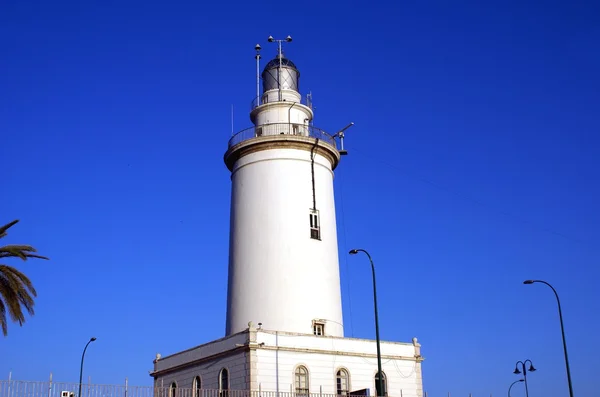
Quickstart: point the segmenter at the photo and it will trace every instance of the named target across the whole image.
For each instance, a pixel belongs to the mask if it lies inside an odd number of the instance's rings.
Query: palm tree
[[[36,291],[28,277],[15,268],[0,263],[0,323],[4,336],[7,336],[8,331],[6,314],[8,314],[13,322],[18,322],[21,327],[25,321],[25,317],[23,311],[23,307],[30,315],[34,315],[34,299],[37,295]],[[26,245],[7,245],[0,248],[0,258],[16,257],[26,261],[29,258],[49,259],[49,258],[34,254],[36,251],[34,247]],[[18,219],[0,227],[0,238],[5,237],[9,228],[19,222]]]

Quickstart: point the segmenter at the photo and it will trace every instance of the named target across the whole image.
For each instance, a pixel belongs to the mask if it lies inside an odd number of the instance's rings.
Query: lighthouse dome
[[[283,90],[293,90],[299,93],[299,81],[300,73],[294,63],[282,54],[278,54],[275,58],[268,62],[264,68],[262,73],[263,85],[263,94],[270,90],[275,90],[280,88]]]
[[[277,56],[276,57],[267,63],[264,69],[265,70],[269,69],[278,68],[280,65],[280,58],[281,57]],[[289,59],[282,55],[281,58],[281,65],[293,68],[297,70],[296,65]]]

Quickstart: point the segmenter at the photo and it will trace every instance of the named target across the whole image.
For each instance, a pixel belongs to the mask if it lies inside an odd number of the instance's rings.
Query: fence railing
[[[169,385],[164,385],[159,387],[147,386],[115,385],[88,384],[82,383],[81,388],[81,397],[365,397],[365,394],[346,394],[342,395],[319,393],[308,393],[284,392],[257,390],[223,390],[179,387],[173,388]],[[34,381],[0,380],[0,397],[78,397],[79,383],[71,383],[47,381],[43,382]],[[414,389],[412,393],[400,391],[397,395],[390,395],[385,397],[416,397]]]
[[[225,390],[186,388],[178,387],[174,389],[167,385],[159,387],[147,386],[129,386],[127,382],[123,385],[107,385],[83,383],[81,390],[81,397],[365,397],[365,394],[346,394],[342,396],[336,394],[281,392],[260,390]],[[0,380],[0,397],[78,397],[79,383],[44,381]],[[394,393],[390,392],[385,397],[417,397],[416,389],[400,390]],[[438,397],[466,397],[448,393]],[[430,397],[426,391],[421,396]],[[476,397],[469,394],[469,397]],[[485,395],[480,397],[489,397]]]
[[[302,136],[307,137],[316,138],[336,148],[337,148],[335,138],[319,128],[310,125],[291,123],[270,123],[251,127],[240,131],[231,137],[228,143],[228,148],[250,139],[268,136],[285,135]]]
[[[267,99],[269,97],[265,94],[262,95],[254,98],[251,102],[251,109],[249,110],[252,110],[261,105],[263,105],[269,103]],[[299,102],[296,102],[308,107],[312,109],[312,98],[310,94],[308,95],[302,95]]]

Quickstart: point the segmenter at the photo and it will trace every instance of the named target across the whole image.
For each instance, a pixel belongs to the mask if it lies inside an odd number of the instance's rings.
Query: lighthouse
[[[251,126],[233,135],[228,141],[223,160],[231,173],[231,197],[225,337],[165,356],[157,354],[151,374],[154,380],[155,397],[213,397],[269,395],[273,397],[336,397],[347,396],[423,397],[421,344],[414,337],[411,342],[380,341],[381,374],[379,378],[377,341],[344,336],[333,180],[335,171],[346,152],[343,148],[344,132],[352,123],[332,134],[313,126],[314,111],[311,95],[303,95],[300,86],[300,69],[284,52],[283,46],[293,41],[290,36],[280,40],[269,36],[268,41],[277,46],[272,56],[261,70],[261,46],[256,46],[256,96],[252,101],[249,115]],[[419,319],[403,318],[403,324],[408,325]]]
[[[265,66],[262,72],[262,89],[252,103],[250,118],[253,126],[234,135],[230,140],[224,158],[231,175],[230,239],[226,328],[226,336],[246,329],[250,320],[266,329],[338,336],[344,336],[340,283],[333,180],[334,171],[341,158],[333,136],[311,124],[314,116],[310,98],[300,93],[300,72],[294,62],[284,55],[282,43],[292,41],[289,36],[284,40],[269,40],[278,43],[276,55]]]

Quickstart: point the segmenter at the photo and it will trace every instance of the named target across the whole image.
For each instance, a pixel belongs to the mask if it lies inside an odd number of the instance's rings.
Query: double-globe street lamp
[[[84,359],[86,351],[90,343],[96,341],[96,337],[92,337],[86,344],[82,354],[80,370],[79,382],[79,386],[78,397],[81,397],[82,383],[83,367],[84,363]]]
[[[532,360],[527,359],[524,361],[517,361],[515,368],[514,372],[513,373],[518,375],[522,373],[523,375],[523,380],[525,383],[526,396],[528,397],[527,371],[532,372],[536,371],[531,361]],[[529,369],[526,368],[526,365],[529,361]],[[521,364],[521,370],[519,370],[519,364]]]
[[[374,301],[375,323],[376,336],[377,358],[378,371],[377,376],[377,384],[378,388],[377,392],[377,396],[385,396],[385,392],[383,388],[383,378],[381,364],[380,339],[379,334],[378,311],[376,288],[376,284],[375,269],[373,261],[370,255],[366,250],[362,249],[353,249],[349,251],[349,255],[354,255],[360,252],[365,253],[369,259],[371,266],[372,271],[373,291]]]
[[[508,390],[508,397],[511,397],[511,390],[514,385],[521,382],[524,382],[524,379],[520,379],[518,380],[513,382],[510,386]]]
[[[541,280],[526,280],[522,283],[527,284],[541,283],[546,285],[551,288],[555,295],[558,305],[558,309],[561,328],[562,338],[563,347],[565,360],[568,383],[569,389],[570,397],[573,397],[573,391],[569,363],[567,349],[564,327],[561,306],[559,297],[557,292],[552,285],[545,281]]]

